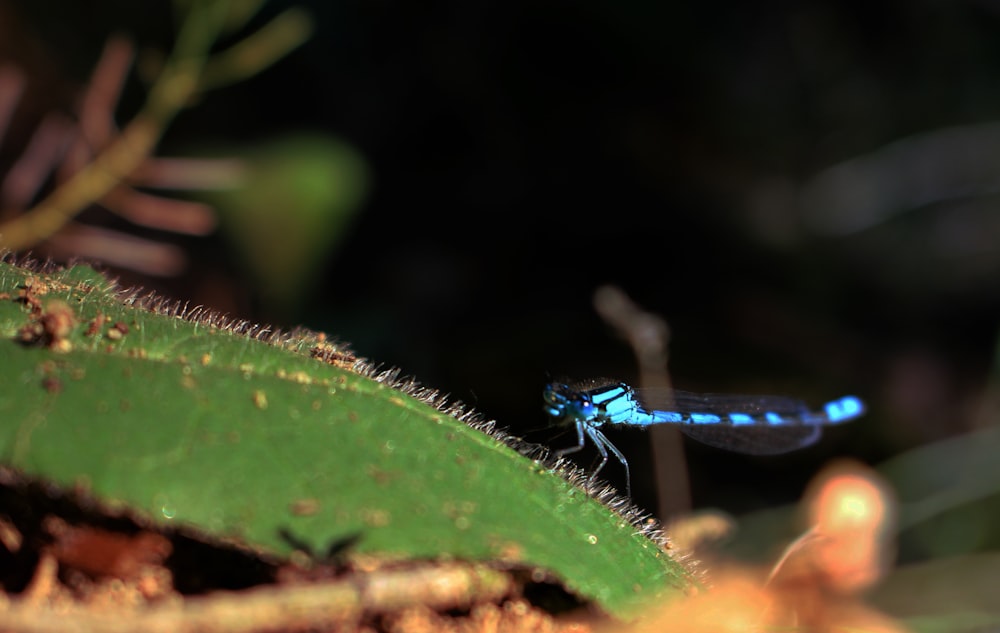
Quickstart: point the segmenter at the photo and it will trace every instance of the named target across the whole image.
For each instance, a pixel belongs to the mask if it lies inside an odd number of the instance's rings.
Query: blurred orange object
[[[811,485],[805,496],[803,508],[809,527],[786,551],[769,572],[718,564],[711,572],[707,587],[650,613],[629,629],[634,632],[677,631],[688,633],[717,633],[773,630],[786,627],[806,631],[839,631],[856,630],[868,633],[900,633],[907,630],[896,622],[863,604],[857,594],[879,580],[886,570],[893,556],[892,534],[894,530],[896,502],[888,487],[874,471],[857,462],[839,462],[824,470]]]

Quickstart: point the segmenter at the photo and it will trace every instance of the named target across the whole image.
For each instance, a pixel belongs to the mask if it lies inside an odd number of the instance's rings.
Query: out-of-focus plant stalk
[[[210,55],[210,49],[226,25],[229,3],[224,1],[192,2],[180,30],[173,50],[150,89],[146,104],[134,119],[91,161],[57,187],[33,208],[0,225],[0,248],[16,251],[24,250],[55,235],[83,209],[105,197],[147,160],[172,119],[200,93],[208,89],[243,79],[265,68],[304,42],[311,33],[311,22],[302,10],[291,9],[282,13],[260,29],[225,51]]]

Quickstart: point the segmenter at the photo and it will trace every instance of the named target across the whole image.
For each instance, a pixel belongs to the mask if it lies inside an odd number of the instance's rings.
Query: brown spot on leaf
[[[296,516],[311,516],[315,514],[319,511],[320,505],[319,501],[314,498],[295,499],[290,505],[289,508],[291,513]]]
[[[106,317],[99,311],[96,316],[89,321],[85,335],[89,337],[96,336],[98,335],[106,320]]]
[[[108,331],[106,335],[108,339],[115,341],[119,341],[126,335],[129,333],[129,327],[123,321],[117,321]]]
[[[386,509],[366,508],[360,511],[362,521],[369,527],[384,527],[390,524],[391,519],[391,515]]]
[[[76,325],[76,317],[72,308],[62,300],[52,300],[47,303],[44,310],[33,311],[33,319],[19,330],[18,337],[21,342],[29,345],[42,344],[55,351],[64,352],[69,351],[73,348],[69,338]]]
[[[358,359],[354,353],[347,349],[342,348],[325,341],[325,337],[310,349],[310,355],[314,358],[326,363],[345,369],[352,369],[355,363]]]
[[[57,394],[62,392],[63,388],[63,384],[60,378],[56,376],[47,376],[42,381],[43,388],[50,394]]]
[[[267,410],[268,404],[266,393],[262,390],[255,390],[252,395],[252,401],[255,407],[261,410]]]
[[[31,276],[25,279],[24,285],[18,291],[18,300],[24,303],[33,312],[40,312],[42,308],[40,297],[48,293],[48,288],[35,277]]]

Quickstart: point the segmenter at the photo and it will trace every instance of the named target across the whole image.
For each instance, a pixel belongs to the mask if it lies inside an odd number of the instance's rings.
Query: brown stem
[[[403,570],[380,571],[356,575],[343,580],[292,586],[270,586],[233,593],[221,592],[141,609],[103,613],[82,607],[61,607],[58,611],[15,600],[0,606],[0,616],[4,630],[14,633],[54,633],[67,630],[109,633],[140,631],[151,633],[211,631],[215,633],[245,633],[276,630],[299,630],[353,624],[367,616],[395,611],[412,606],[423,606],[436,610],[463,608],[479,603],[496,602],[513,592],[514,582],[509,575],[486,567],[459,563],[443,563]]]
[[[147,105],[140,114],[124,128],[120,135],[88,164],[26,213],[0,225],[0,247],[16,251],[25,249],[52,236],[88,204],[105,196],[149,156],[169,122],[194,94],[197,88],[197,69],[188,64],[180,63],[166,68],[152,89]]]

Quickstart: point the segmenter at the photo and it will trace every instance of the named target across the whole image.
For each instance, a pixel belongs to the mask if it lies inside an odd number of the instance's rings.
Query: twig
[[[81,101],[80,110],[80,126],[82,133],[79,142],[85,145],[89,155],[91,148],[104,146],[112,137],[115,131],[113,115],[134,58],[134,46],[122,36],[113,36],[107,41]]]
[[[9,65],[2,65],[0,69],[0,141],[2,141],[25,88],[26,79],[23,73]]]
[[[200,93],[209,87],[245,77],[265,67],[297,46],[309,35],[312,26],[303,11],[287,10],[262,28],[228,50],[209,57],[211,47],[225,25],[229,9],[228,2],[203,1],[190,3],[188,12],[176,40],[174,49],[151,88],[145,105],[138,115],[90,161],[69,177],[32,209],[0,225],[0,248],[16,251],[23,250],[52,237],[88,205],[102,200],[147,160],[172,119]],[[114,80],[131,58],[131,47],[113,39],[106,48],[97,83],[85,101],[86,129],[100,137],[113,129],[113,122],[94,119],[117,94]],[[95,142],[93,138],[84,138],[84,142]]]
[[[13,215],[12,209],[26,206],[45,183],[51,171],[52,165],[62,160],[78,133],[76,126],[64,115],[57,113],[45,115],[28,144],[0,182],[0,204],[8,206],[6,215]]]
[[[667,366],[668,356],[669,327],[662,317],[645,311],[630,299],[625,292],[616,286],[599,287],[594,294],[594,306],[602,318],[628,341],[636,357],[640,371],[640,386],[664,394],[664,402],[646,402],[647,406],[666,408],[671,404],[668,397],[671,387]],[[677,430],[661,425],[652,428],[650,433],[654,462],[658,496],[658,516],[665,524],[672,518],[689,512],[691,508],[689,484],[681,437]]]
[[[148,157],[158,141],[167,124],[195,93],[197,86],[197,77],[192,75],[190,64],[176,63],[166,67],[152,88],[146,106],[125,128],[120,135],[88,164],[59,186],[36,206],[28,212],[0,225],[0,246],[12,250],[23,250],[54,235],[86,205],[103,197]]]
[[[98,613],[83,607],[60,608],[56,611],[17,601],[0,606],[0,619],[5,633],[54,633],[71,630],[81,633],[123,633],[137,631],[148,633],[190,633],[210,631],[217,633],[245,633],[274,630],[298,630],[356,623],[364,617],[419,605],[438,610],[466,608],[474,604],[498,601],[513,591],[515,582],[509,575],[486,567],[457,563],[446,563],[414,569],[376,572],[354,576],[340,581],[291,586],[272,586],[237,592],[221,592],[138,610]]]
[[[202,74],[202,85],[207,89],[215,89],[244,79],[258,73],[305,42],[310,37],[312,30],[312,22],[307,13],[301,10],[292,8],[283,12],[262,28],[225,51],[215,55],[206,64]]]

